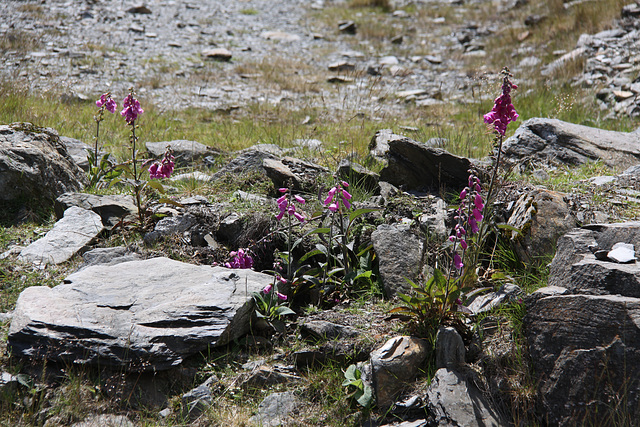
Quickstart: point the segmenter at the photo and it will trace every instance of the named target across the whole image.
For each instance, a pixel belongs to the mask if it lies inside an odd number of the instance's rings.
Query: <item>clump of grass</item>
[[[28,32],[16,29],[10,29],[0,36],[0,52],[15,51],[23,53],[36,49],[40,46],[40,42],[39,37]]]
[[[246,15],[258,15],[259,13],[259,11],[253,8],[245,8],[240,10],[240,13]]]
[[[391,4],[389,0],[350,0],[349,7],[354,8],[361,8],[365,7],[374,8],[378,8],[383,11],[387,12],[391,10]]]

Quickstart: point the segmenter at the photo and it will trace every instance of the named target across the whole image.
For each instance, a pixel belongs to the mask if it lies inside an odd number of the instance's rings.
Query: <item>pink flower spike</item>
[[[456,269],[458,270],[462,269],[462,268],[464,265],[460,256],[458,253],[455,253],[454,256],[453,264]]]
[[[117,105],[115,101],[113,99],[110,98],[106,101],[105,105],[105,109],[111,113],[115,113],[116,109],[117,109]]]
[[[305,204],[305,199],[298,195],[295,195],[294,198],[297,202],[301,204]]]
[[[268,285],[264,287],[262,291],[265,294],[269,294],[267,293],[271,292],[272,288],[272,284],[268,284]]]
[[[279,299],[283,301],[286,301],[287,300],[287,296],[279,292],[276,292],[276,294],[278,298]]]

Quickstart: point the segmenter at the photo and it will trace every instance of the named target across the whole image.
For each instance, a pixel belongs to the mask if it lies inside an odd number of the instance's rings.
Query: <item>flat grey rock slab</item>
[[[167,369],[181,363],[184,358],[216,345],[223,345],[249,332],[249,321],[254,309],[251,294],[259,291],[272,282],[272,276],[250,270],[236,270],[219,267],[193,265],[165,258],[155,258],[146,260],[126,262],[114,265],[100,265],[92,266],[68,276],[63,283],[53,288],[38,286],[25,289],[18,299],[9,332],[8,345],[14,355],[29,357],[45,357],[51,360],[105,366],[120,367],[132,371],[150,371]]]
[[[73,206],[93,211],[101,216],[103,224],[107,227],[111,228],[119,223],[122,219],[134,220],[137,215],[137,208],[131,195],[97,195],[85,193],[69,192],[61,195],[55,200],[54,207],[55,214],[58,219],[62,218],[66,210]]]
[[[175,161],[178,166],[190,166],[194,162],[213,152],[212,148],[196,141],[182,140],[172,140],[174,141],[151,142],[147,142],[145,145],[149,153],[158,158],[162,156],[169,145],[173,151],[175,157]]]
[[[50,264],[59,264],[65,262],[87,245],[103,231],[103,226],[100,215],[88,210],[77,207],[71,207],[65,211],[63,216],[46,235],[21,251],[18,257],[21,260],[29,262],[39,266]]]
[[[300,402],[293,392],[287,391],[289,392],[273,393],[268,396],[260,403],[257,415],[251,418],[251,422],[257,423],[264,427],[272,427],[282,425],[285,421],[289,420],[290,415],[300,404]]]

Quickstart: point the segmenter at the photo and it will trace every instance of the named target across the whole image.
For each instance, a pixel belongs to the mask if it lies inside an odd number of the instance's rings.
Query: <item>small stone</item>
[[[327,82],[332,83],[342,84],[343,83],[351,83],[355,81],[353,78],[340,76],[332,76],[327,79]]]
[[[144,27],[136,24],[132,24],[129,28],[129,31],[131,31],[135,33],[144,33],[145,31]]]
[[[387,56],[380,58],[381,59],[377,62],[381,65],[386,65],[388,66],[395,65],[399,64],[399,61],[397,57],[393,56]]]
[[[610,260],[619,263],[632,263],[636,261],[634,246],[633,244],[629,244],[620,242],[613,245],[612,249],[607,255]]]
[[[207,59],[210,59],[218,61],[226,62],[230,61],[232,57],[232,53],[228,50],[224,48],[215,48],[211,49],[202,50],[201,55]]]
[[[354,71],[355,69],[355,64],[345,61],[341,61],[330,64],[327,68],[331,71],[337,72]]]
[[[634,96],[634,93],[630,91],[616,90],[614,90],[613,93],[616,99],[616,101],[621,101],[625,100]]]
[[[392,44],[396,44],[397,45],[402,44],[403,40],[403,36],[402,35],[398,35],[391,38],[390,41]]]
[[[298,41],[302,38],[298,35],[284,32],[280,31],[265,31],[260,34],[261,37],[267,40],[271,40],[287,42],[293,42]]]
[[[354,35],[357,31],[357,27],[354,21],[342,21],[338,23],[338,27],[339,31],[348,34]]]
[[[147,6],[143,5],[139,5],[139,6],[132,7],[127,10],[128,13],[137,14],[151,14],[152,12]]]
[[[445,368],[454,369],[464,365],[466,352],[463,340],[454,327],[441,327],[438,331],[436,337],[436,369]]]

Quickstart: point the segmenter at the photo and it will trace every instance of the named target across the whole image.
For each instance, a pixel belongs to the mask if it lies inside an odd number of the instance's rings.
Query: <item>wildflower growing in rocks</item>
[[[350,185],[346,182],[342,181],[330,189],[327,197],[324,201],[324,205],[332,212],[342,211],[341,206],[346,210],[350,210],[351,206],[350,200],[352,197],[346,189]]]
[[[110,92],[101,95],[100,99],[96,101],[96,104],[98,108],[102,108],[102,107],[111,113],[115,113],[117,106],[116,102],[111,98]]]
[[[493,108],[490,112],[484,115],[484,122],[489,125],[492,125],[496,133],[501,136],[505,135],[507,127],[510,122],[515,122],[519,116],[516,111],[512,103],[510,93],[512,89],[517,89],[517,85],[513,84],[510,80],[511,75],[508,71],[503,70],[503,75],[502,94],[495,99]]]
[[[468,180],[468,186],[463,189],[460,194],[460,204],[457,210],[455,218],[457,221],[454,231],[454,235],[450,236],[449,240],[454,243],[453,265],[459,272],[464,266],[463,260],[465,251],[469,248],[467,240],[473,235],[479,232],[479,223],[484,219],[483,212],[485,205],[481,193],[482,188],[479,178],[471,171]],[[457,251],[458,245],[462,250],[462,256]]]
[[[138,100],[134,97],[134,93],[131,88],[129,95],[124,99],[123,104],[124,108],[120,113],[130,125],[134,123],[138,116],[144,112]]]
[[[301,222],[305,221],[304,213],[298,212],[296,208],[295,201],[299,204],[305,204],[305,199],[298,195],[292,195],[289,189],[285,188],[280,188],[278,192],[284,193],[281,197],[277,199],[277,205],[279,209],[279,213],[276,215],[276,219],[280,221],[286,213],[289,216],[293,216]]]
[[[229,253],[232,258],[231,262],[227,262],[223,265],[228,268],[239,269],[250,269],[253,267],[254,261],[250,254],[248,248],[247,250],[240,248],[237,252],[233,251]]]
[[[167,147],[165,152],[163,158],[160,163],[154,162],[149,168],[149,173],[151,178],[154,179],[168,178],[172,174],[175,165],[173,161],[174,159],[173,153],[170,147]]]

